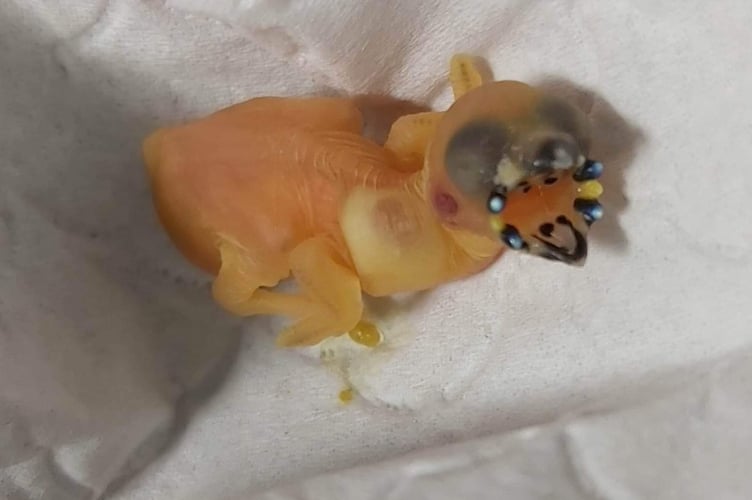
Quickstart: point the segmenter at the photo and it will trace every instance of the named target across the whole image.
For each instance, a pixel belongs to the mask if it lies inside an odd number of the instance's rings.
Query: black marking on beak
[[[552,234],[554,230],[554,226],[551,222],[547,222],[542,224],[539,226],[539,231],[546,237],[550,237]]]
[[[581,232],[577,230],[569,219],[564,216],[558,216],[556,222],[566,226],[571,230],[576,242],[575,247],[571,251],[563,247],[558,246],[535,235],[533,237],[546,247],[546,251],[541,256],[550,260],[557,260],[568,264],[572,264],[583,260],[587,256],[588,250],[588,246],[586,238]]]

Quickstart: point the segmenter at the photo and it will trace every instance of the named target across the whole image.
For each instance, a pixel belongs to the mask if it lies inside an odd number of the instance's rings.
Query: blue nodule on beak
[[[591,160],[587,160],[584,164],[574,175],[574,179],[579,182],[590,180],[598,179],[602,175],[604,168],[602,163],[597,161]]]
[[[576,199],[574,203],[575,210],[582,214],[586,222],[590,224],[602,218],[604,213],[603,206],[596,200]]]
[[[498,214],[503,210],[506,204],[506,198],[502,194],[498,193],[492,193],[488,200],[487,205],[488,209],[491,213]]]
[[[524,241],[520,235],[518,230],[514,226],[506,225],[502,231],[500,235],[503,242],[509,247],[515,250],[521,250],[526,246]]]

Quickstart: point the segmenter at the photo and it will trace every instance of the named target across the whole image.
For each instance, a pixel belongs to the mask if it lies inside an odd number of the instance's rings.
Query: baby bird
[[[575,108],[528,85],[516,81],[485,82],[472,57],[460,54],[452,58],[449,75],[456,101],[446,111],[405,115],[394,123],[384,146],[362,136],[363,118],[352,98],[255,98],[191,122],[157,130],[144,141],[144,155],[158,217],[175,245],[189,261],[214,276],[213,297],[223,308],[238,315],[274,314],[292,318],[292,322],[277,338],[279,346],[314,345],[330,337],[350,333],[355,340],[379,330],[363,318],[363,295],[380,296],[425,290],[481,272],[509,248],[570,264],[582,265],[587,257],[587,227],[603,214],[599,202],[601,164],[587,159],[590,137],[586,117]],[[297,293],[281,293],[274,286],[291,275],[297,286]]]

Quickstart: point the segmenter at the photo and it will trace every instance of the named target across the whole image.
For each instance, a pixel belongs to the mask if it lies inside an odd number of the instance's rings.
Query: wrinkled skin
[[[570,110],[547,112],[543,95],[519,82],[483,82],[470,57],[459,55],[452,59],[450,77],[456,100],[450,110],[403,116],[394,124],[385,145],[376,144],[361,135],[362,117],[352,100],[335,98],[256,98],[186,124],[158,130],[144,141],[144,153],[158,216],[178,249],[195,265],[214,275],[213,296],[226,310],[239,315],[271,314],[288,316],[296,321],[278,336],[280,346],[312,345],[330,336],[364,330],[362,293],[377,296],[424,290],[480,272],[498,257],[504,248],[499,236],[499,221],[491,225],[486,204],[489,191],[501,176],[509,193],[504,222],[515,225],[531,252],[551,258],[535,237],[563,242],[541,225],[564,214],[582,236],[588,228],[571,208],[579,188],[570,175],[577,157],[586,153],[588,139],[580,117]],[[291,274],[298,286],[298,294],[285,294],[272,289]],[[556,155],[541,145],[554,136],[561,139]],[[541,181],[554,171],[559,181],[549,186]],[[505,172],[499,173],[500,155],[505,155]]]

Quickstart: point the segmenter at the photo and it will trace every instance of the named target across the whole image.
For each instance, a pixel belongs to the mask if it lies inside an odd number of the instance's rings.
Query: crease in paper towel
[[[153,258],[161,242],[151,231],[136,155],[137,136],[144,131],[137,115],[160,97],[142,91],[155,86],[152,80],[124,82],[139,99],[130,100],[106,94],[123,76],[107,72],[128,65],[114,57],[109,65],[90,64],[111,45],[95,38],[114,26],[112,16],[135,22],[145,30],[149,16],[140,16],[144,2],[77,2],[58,12],[58,2],[9,2],[0,7],[0,44],[8,48],[0,58],[4,73],[0,106],[9,116],[0,136],[0,261],[0,282],[5,292],[0,299],[0,450],[0,496],[24,492],[32,498],[71,498],[82,499],[101,492],[137,452],[143,452],[162,433],[174,429],[175,398],[206,377],[215,352],[233,345],[225,342],[228,322],[212,316],[212,307],[192,303],[188,289],[147,270],[158,267],[155,262],[140,267],[138,251]],[[208,30],[196,37],[206,41],[217,35]],[[65,72],[57,63],[62,55]],[[127,43],[117,48],[128,53]]]
[[[63,2],[50,2],[46,0],[10,0],[15,4],[24,8],[30,17],[31,16],[51,34],[60,39],[74,40],[91,29],[94,25],[98,24],[113,0],[85,0],[76,2],[76,5],[67,5]]]
[[[273,19],[265,23],[262,21],[268,11],[279,12],[287,2],[255,2],[243,3],[232,0],[221,2],[208,3],[201,0],[165,0],[165,7],[196,15],[201,15],[230,26],[236,26],[237,13],[249,10],[253,12],[260,8],[259,16],[250,16],[255,21],[244,29],[261,46],[281,59],[292,61],[317,82],[322,85],[329,88],[338,88],[338,77],[322,70],[322,65],[315,53],[311,53],[308,46],[283,25],[275,23]]]
[[[590,488],[602,498],[669,498],[673,499],[746,498],[752,489],[746,460],[752,435],[747,422],[752,400],[749,396],[749,384],[752,380],[752,350],[748,349],[732,353],[703,368],[698,380],[670,392],[615,412],[585,416],[570,423],[562,431],[569,441],[573,456],[573,465],[588,482]]]
[[[725,452],[732,456],[752,442],[749,427],[742,425],[752,406],[752,398],[748,397],[748,384],[752,378],[752,349],[726,356],[708,365],[694,378],[659,394],[646,394],[624,406],[604,411],[568,415],[544,424],[449,445],[421,450],[390,460],[321,475],[278,487],[250,497],[256,500],[316,499],[339,495],[345,498],[381,498],[395,500],[418,498],[454,499],[459,498],[496,499],[502,490],[506,497],[521,500],[542,500],[548,498],[563,500],[615,500],[631,498],[655,498],[683,500],[704,500],[708,498],[745,498],[752,485],[744,463],[740,462],[730,470],[724,467]],[[690,450],[699,450],[685,460],[673,450],[678,445]],[[691,418],[677,427],[675,418],[685,415]],[[711,490],[703,486],[708,475],[712,476]],[[237,495],[226,500],[248,499],[248,495]],[[691,434],[683,432],[686,425],[694,428]],[[640,475],[629,469],[636,466]]]
[[[483,57],[491,46],[509,46],[504,55],[505,63],[497,77],[504,79],[534,79],[541,76],[527,70],[529,61],[537,59],[536,44],[527,43],[525,52],[513,49],[528,38],[537,36],[537,32],[526,27],[546,22],[547,32],[570,43],[572,38],[583,41],[592,50],[581,50],[574,55],[562,43],[561,74],[575,75],[583,85],[598,82],[598,61],[578,11],[556,2],[549,4],[511,2],[501,3],[489,12],[472,4],[433,1],[409,3],[393,0],[381,3],[377,13],[363,4],[346,3],[338,5],[339,15],[334,19],[319,14],[320,9],[315,2],[207,2],[200,0],[168,0],[167,5],[180,10],[200,14],[227,24],[247,34],[279,57],[290,59],[330,87],[348,94],[387,92],[397,98],[416,99],[423,103],[447,107],[451,100],[446,73],[449,59],[455,52],[470,52]],[[317,26],[327,26],[328,36],[322,37]],[[385,38],[382,26],[390,26],[389,36]],[[553,44],[548,44],[539,50],[550,51]],[[368,18],[368,23],[352,22]],[[445,19],[453,19],[454,23],[446,24]]]
[[[692,137],[707,137],[696,130],[679,138],[683,148],[675,148],[676,123],[671,111],[645,92],[645,82],[651,83],[652,95],[685,92],[696,105],[691,107],[699,123],[718,123],[705,116],[700,96],[670,77],[681,74],[681,81],[695,82],[691,66],[677,67],[658,57],[670,50],[691,54],[694,34],[680,44],[665,45],[675,39],[658,30],[647,30],[625,41],[624,16],[631,8],[623,4],[613,16],[613,9],[597,10],[597,3],[583,2],[592,15],[587,23],[600,54],[594,66],[588,54],[557,53],[557,44],[565,48],[573,33],[554,29],[536,43],[532,36],[541,37],[532,15],[501,45],[490,48],[503,54],[494,60],[505,76],[534,75],[537,68],[545,66],[549,71],[584,81],[596,74],[604,79],[602,88],[634,116],[645,119],[652,135],[663,132],[651,145],[650,154],[626,174],[640,195],[632,205],[625,219],[630,227],[640,228],[640,237],[632,241],[630,251],[621,253],[618,259],[608,252],[599,252],[592,260],[590,269],[597,279],[589,280],[538,263],[534,266],[517,266],[518,258],[505,261],[502,269],[494,269],[506,282],[478,282],[477,289],[456,288],[469,297],[483,295],[489,305],[508,304],[530,307],[540,292],[533,289],[545,285],[544,293],[555,297],[548,310],[534,311],[539,321],[518,311],[496,310],[502,318],[491,318],[493,333],[505,339],[494,339],[493,358],[478,356],[472,350],[484,341],[471,335],[461,339],[417,333],[417,338],[439,349],[421,358],[455,368],[449,357],[457,353],[456,345],[468,345],[467,365],[483,366],[478,373],[459,375],[450,371],[433,378],[429,362],[414,367],[423,378],[411,384],[390,372],[388,362],[382,371],[394,384],[396,395],[385,399],[407,407],[425,409],[430,403],[444,399],[442,387],[450,380],[460,388],[448,392],[456,399],[477,384],[487,384],[474,392],[478,405],[463,405],[462,414],[448,404],[444,413],[456,419],[456,424],[438,419],[430,423],[439,428],[449,428],[453,425],[478,426],[480,406],[487,403],[486,412],[508,412],[513,405],[527,419],[553,411],[540,401],[548,397],[558,406],[564,398],[553,398],[560,393],[571,398],[585,397],[594,380],[605,380],[615,372],[624,378],[656,376],[653,368],[662,364],[692,364],[705,357],[736,348],[744,342],[742,330],[728,318],[744,309],[744,289],[736,280],[746,279],[749,269],[727,262],[707,261],[712,246],[702,255],[684,251],[691,238],[681,235],[678,248],[673,233],[662,233],[665,224],[680,221],[689,228],[699,220],[706,224],[709,219],[697,216],[699,203],[673,204],[662,198],[661,187],[670,187],[683,172],[687,183],[702,173],[690,169],[673,171],[658,166],[670,165],[686,151],[700,158],[707,147],[693,149]],[[253,79],[255,74],[218,71],[210,59],[216,57],[215,46],[205,41],[213,36],[210,27],[193,24],[177,27],[151,15],[162,8],[153,3],[120,1],[111,2],[102,22],[108,23],[110,37],[90,37],[86,34],[71,50],[79,50],[81,61],[71,73],[79,72],[78,82],[99,78],[103,86],[115,85],[115,91],[132,93],[111,96],[121,107],[138,109],[145,100],[147,106],[164,110],[164,101],[173,94],[191,105],[162,113],[161,118],[215,107],[224,101],[258,92],[271,92],[283,87],[290,92],[298,92],[295,82],[306,77],[300,73],[283,81],[287,73],[278,69],[266,76],[275,82],[269,83],[258,77],[246,88],[232,92],[221,90],[242,78]],[[208,469],[215,475],[211,484],[220,490],[219,483],[238,485],[243,475],[224,476],[221,468],[210,469],[218,456],[226,460],[221,463],[229,468],[233,460],[240,462],[245,474],[249,458],[260,448],[257,440],[248,444],[248,448],[212,450],[211,443],[219,440],[216,435],[204,441],[201,435],[209,426],[229,420],[211,419],[211,411],[198,425],[202,432],[191,434],[171,458],[183,456],[189,472],[180,475],[179,467],[166,466],[166,475],[153,471],[155,491],[175,491],[178,498],[188,490],[195,492],[197,484],[206,479]],[[271,392],[251,399],[247,386],[221,401],[235,412],[231,421],[239,426],[248,422],[258,425],[258,420],[244,420],[238,415],[249,414],[257,410],[253,405],[263,404],[279,410],[275,417],[287,424],[315,427],[305,438],[315,442],[318,424],[303,416],[298,420],[285,418],[284,412],[294,413],[299,405],[288,407],[276,400]],[[413,73],[408,68],[380,81],[384,85],[397,85],[407,94],[421,95],[425,81],[434,86],[444,73],[443,64],[431,49],[442,45],[438,42],[418,50],[407,62],[418,62],[421,55],[427,62]],[[354,426],[368,425],[379,430],[377,439],[410,441],[411,436],[379,426],[380,415],[371,421],[360,415]],[[253,477],[281,477],[289,461],[260,460]],[[133,131],[119,129],[104,137],[96,135],[81,147],[94,148],[107,139],[119,139],[105,147],[116,149],[122,135]],[[337,453],[345,454],[364,443],[348,439],[348,434],[355,431],[340,420],[345,429],[336,436],[343,441]],[[182,73],[165,64],[165,59],[175,59],[182,65],[189,61],[195,81],[181,82]],[[742,54],[731,46],[729,51],[716,50],[708,73],[729,67],[718,54]],[[444,23],[447,29],[435,31],[418,45],[452,33],[452,23],[440,18],[447,13],[437,12],[436,23]],[[675,17],[698,9],[685,9],[680,11],[658,13],[650,27],[655,28],[664,19],[686,21]],[[713,197],[718,213],[727,214],[735,207],[723,200],[737,200],[727,194]],[[744,125],[729,112],[729,117],[718,126],[719,131],[742,130]],[[745,156],[730,143],[711,135],[710,142],[728,148],[731,159]],[[270,376],[273,388],[281,378],[290,386],[289,367],[283,367]],[[736,72],[735,78],[723,85],[746,87],[746,75]],[[720,94],[712,108],[727,110],[732,100]],[[297,459],[308,442],[285,444]],[[323,449],[305,464],[335,459]],[[713,228],[713,236],[723,235],[733,226],[724,221]],[[235,45],[223,45],[225,52],[253,61],[248,53],[237,54]],[[704,271],[706,279],[686,278],[682,270]],[[564,341],[556,335],[544,336],[540,330],[547,327],[568,337]],[[665,246],[656,250],[654,240],[645,241],[656,234],[662,235]],[[719,313],[704,320],[702,306],[711,307]],[[432,432],[408,426],[417,412],[400,422],[415,432]],[[712,35],[701,42],[710,49],[719,49]],[[207,84],[202,72],[212,71],[221,75]],[[582,290],[586,292],[558,300],[565,290]],[[372,391],[374,401],[380,401],[385,383]],[[445,327],[449,329],[465,328],[467,323],[458,320]],[[402,366],[410,364],[411,357],[391,357],[389,361],[401,360]],[[711,320],[719,328],[714,335],[704,322]],[[334,58],[325,62],[347,66],[347,60]],[[508,293],[494,295],[498,289],[518,291],[517,297]],[[539,9],[547,3],[525,4],[526,9]],[[380,452],[390,447],[377,441],[373,445]],[[367,74],[346,81],[371,81]],[[76,166],[80,168],[94,159],[85,157]],[[404,83],[401,74],[422,84]],[[552,276],[562,282],[548,289]],[[659,147],[662,141],[672,151],[666,154]],[[93,30],[98,33],[106,31],[99,22]],[[70,133],[77,124],[72,120],[65,130]],[[531,55],[536,61],[532,68],[525,59]],[[142,491],[133,498],[146,498],[150,493]],[[173,49],[182,44],[187,46],[185,53]],[[166,484],[175,486],[174,490],[158,488]],[[655,107],[656,112],[646,112],[644,106]],[[615,325],[617,320],[627,322],[625,327]],[[41,159],[46,164],[54,165],[53,159]],[[689,24],[687,29],[691,30],[703,24]],[[727,161],[717,150],[713,156]],[[615,310],[615,318],[602,313]],[[88,113],[86,105],[81,107],[79,113]],[[664,249],[672,250],[662,261]],[[257,429],[240,428],[246,434]],[[425,309],[422,314],[432,315],[432,309]],[[169,81],[169,92],[165,91],[164,81]],[[505,378],[508,373],[516,374],[512,380]],[[529,365],[529,369],[520,369],[520,363]],[[509,405],[495,407],[499,400]],[[206,459],[197,465],[197,455]],[[548,22],[551,18],[543,16],[538,20]],[[496,23],[494,16],[481,13]],[[660,67],[660,73],[653,72],[653,66]],[[683,126],[692,127],[692,123],[682,121]],[[524,336],[529,343],[517,343]],[[144,44],[154,44],[156,49],[152,50]],[[729,171],[738,177],[744,173]],[[45,112],[55,114],[52,107]],[[735,191],[740,183],[732,183]],[[312,86],[300,85],[309,91]],[[746,233],[734,233],[737,238]]]

